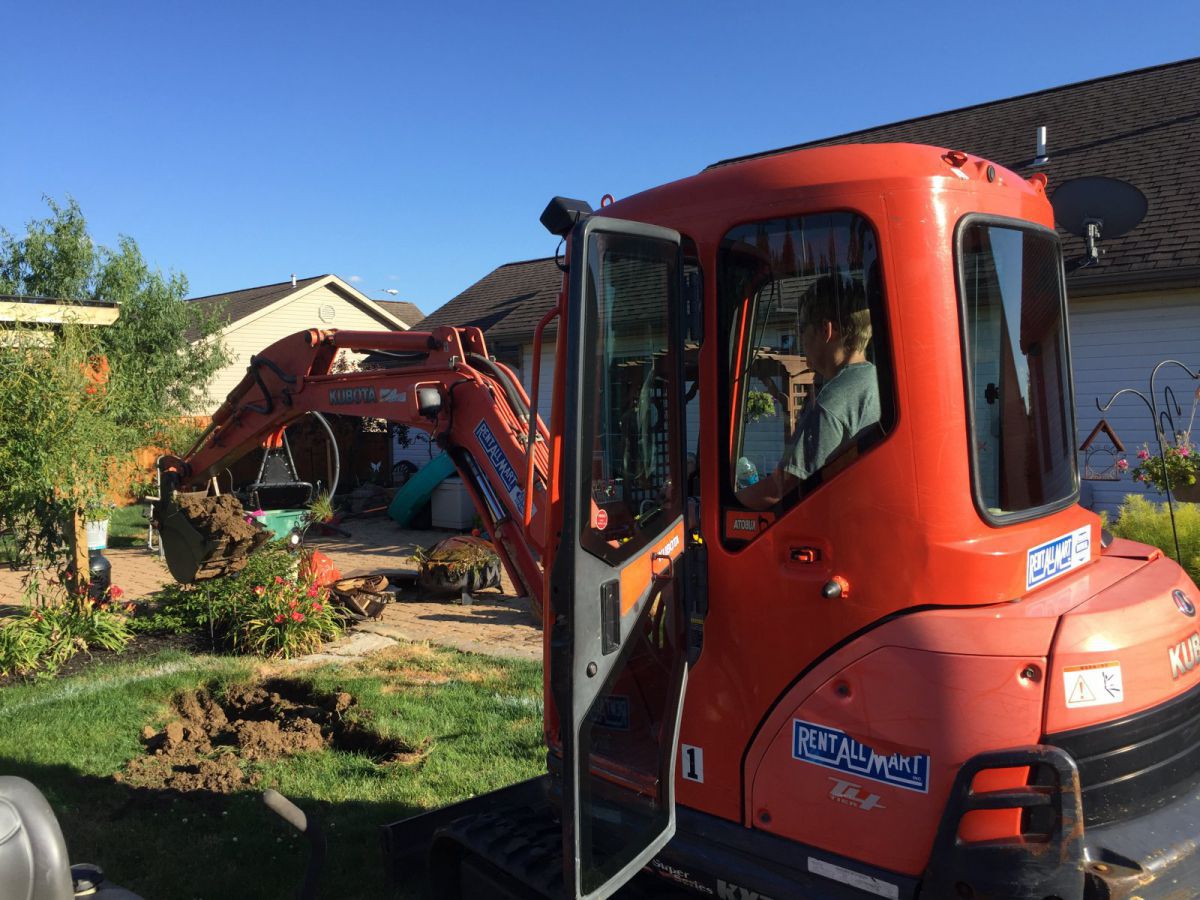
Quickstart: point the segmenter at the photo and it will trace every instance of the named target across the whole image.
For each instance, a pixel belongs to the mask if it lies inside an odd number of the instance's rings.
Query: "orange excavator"
[[[263,350],[191,453],[162,461],[161,539],[173,572],[186,581],[226,552],[195,530],[173,497],[209,491],[217,471],[307,410],[377,417],[422,428],[451,456],[511,577],[544,614],[546,776],[384,829],[396,873],[404,849],[427,845],[434,893],[448,897],[610,897],[632,879],[728,900],[783,898],[1171,898],[1200,896],[1200,590],[1158,549],[1109,537],[1079,499],[1063,256],[1043,175],[1027,178],[970,154],[925,146],[877,145],[794,150],[725,164],[598,209],[555,197],[541,219],[565,244],[562,293],[535,333],[530,394],[473,327],[399,333],[304,331]],[[557,328],[550,427],[534,411],[543,334]],[[330,371],[339,349],[385,353],[391,367],[347,374]]]

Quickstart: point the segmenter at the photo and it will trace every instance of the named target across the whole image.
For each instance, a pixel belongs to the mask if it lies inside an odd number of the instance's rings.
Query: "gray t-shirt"
[[[802,413],[791,441],[783,457],[782,466],[785,471],[802,480],[811,476],[841,449],[856,440],[864,430],[879,422],[881,413],[876,369],[869,361],[847,365],[840,370],[821,388],[814,403],[810,403]]]

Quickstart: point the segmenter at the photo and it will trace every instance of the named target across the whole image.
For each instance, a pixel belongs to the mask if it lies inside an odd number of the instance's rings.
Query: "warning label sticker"
[[[1118,662],[1113,661],[1065,668],[1063,672],[1066,706],[1070,708],[1085,707],[1119,703],[1123,700],[1123,689],[1121,668]]]

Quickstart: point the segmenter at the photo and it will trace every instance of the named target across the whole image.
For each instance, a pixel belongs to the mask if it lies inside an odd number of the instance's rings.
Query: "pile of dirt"
[[[211,497],[203,493],[181,493],[176,494],[174,499],[180,513],[198,534],[205,545],[204,559],[194,578],[198,580],[239,571],[246,566],[248,555],[271,538],[271,534],[255,521],[249,520],[240,501],[230,493]]]
[[[259,683],[231,688],[220,696],[207,689],[183,692],[171,701],[175,715],[161,731],[147,726],[141,735],[148,754],[131,761],[114,779],[136,787],[171,790],[229,793],[258,784],[261,776],[252,770],[255,762],[280,758],[299,753],[335,750],[365,755],[378,764],[411,764],[422,759],[427,748],[412,747],[399,740],[385,738],[363,725],[360,716],[346,716],[357,705],[354,698],[346,692],[321,693],[305,682],[278,678]]]

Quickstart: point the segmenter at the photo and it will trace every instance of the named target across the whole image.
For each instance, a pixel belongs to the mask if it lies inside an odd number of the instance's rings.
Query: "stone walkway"
[[[361,655],[389,645],[398,640],[425,641],[466,651],[533,660],[542,658],[542,633],[531,615],[529,598],[517,597],[510,580],[504,575],[500,591],[491,590],[473,596],[470,606],[449,600],[415,598],[411,591],[400,595],[403,599],[386,605],[381,620],[356,624],[349,635],[308,660],[323,661]],[[416,572],[409,554],[415,546],[428,546],[449,536],[451,532],[402,529],[385,517],[350,520],[341,526],[350,536],[311,537],[307,544],[328,554],[344,577],[382,573],[387,574]],[[105,554],[112,566],[112,582],[124,591],[124,599],[143,599],[155,593],[170,581],[170,575],[156,553],[140,548],[106,550]],[[20,605],[24,573],[0,568],[0,605]]]

